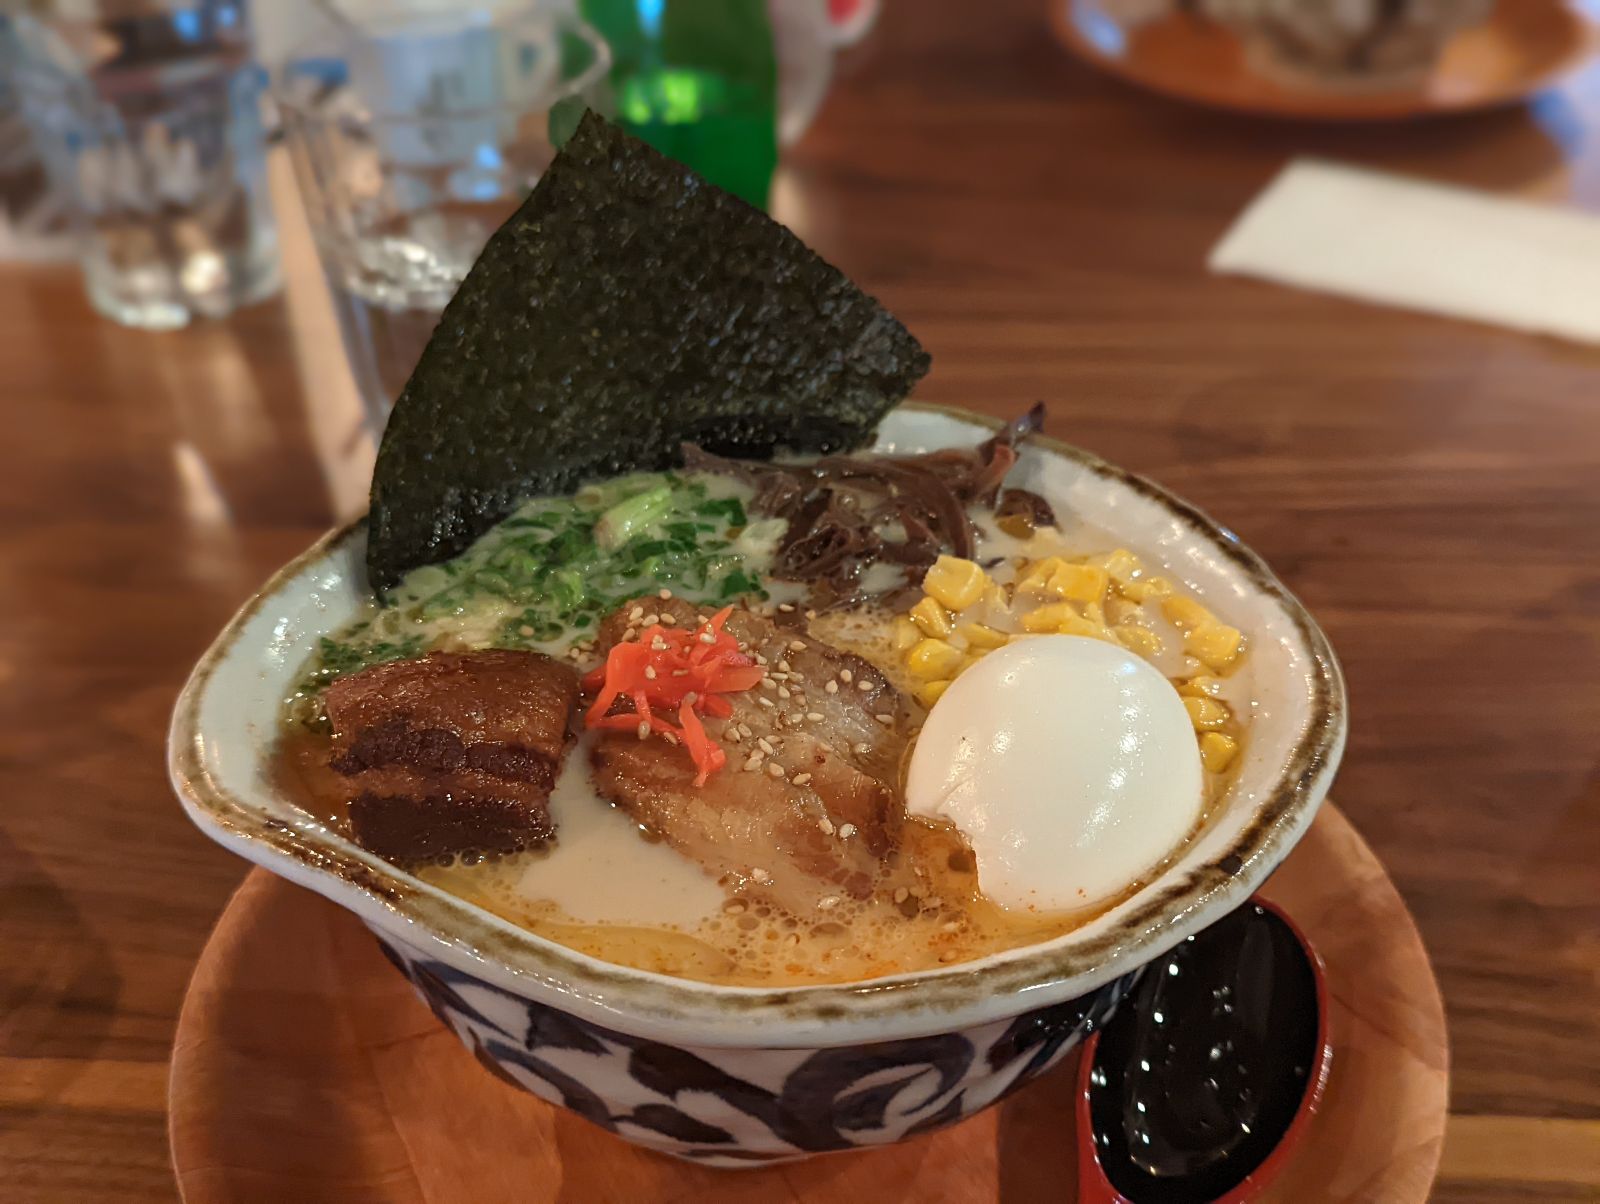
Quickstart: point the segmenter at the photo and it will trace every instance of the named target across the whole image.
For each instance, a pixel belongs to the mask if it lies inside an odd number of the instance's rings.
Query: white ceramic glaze
[[[1177,579],[1248,637],[1250,684],[1257,701],[1238,777],[1214,821],[1155,882],[1095,921],[1056,941],[949,968],[852,985],[770,990],[709,985],[602,963],[528,933],[395,869],[297,810],[265,773],[282,699],[318,637],[341,627],[363,598],[362,529],[335,532],[284,569],[233,621],[196,669],[176,708],[168,751],[175,789],[195,824],[228,848],[347,907],[371,927],[444,1019],[498,1072],[544,1094],[566,1095],[525,1066],[541,1017],[603,1036],[604,1058],[589,1049],[586,1088],[599,1103],[564,1101],[625,1136],[680,1154],[731,1164],[811,1152],[779,1131],[848,1133],[834,1148],[887,1140],[965,1115],[1059,1056],[1132,971],[1246,899],[1303,834],[1328,788],[1345,740],[1345,697],[1339,671],[1323,636],[1302,608],[1233,536],[1158,488],[1074,449],[1043,439],[1028,442],[1011,480],[1044,494],[1063,516],[1105,530]],[[858,1057],[867,1080],[924,1055],[920,1041],[963,1039],[979,1054],[957,1082],[916,1071],[892,1101],[903,1119],[864,1136],[817,1115],[773,1123],[769,1105],[733,1106],[740,1124],[711,1124],[725,1135],[710,1146],[626,1120],[640,1108],[637,1046],[718,1066],[754,1092],[784,1099],[781,1079],[808,1058]],[[879,449],[902,452],[973,444],[989,434],[989,423],[958,412],[906,405],[889,416],[880,432]],[[1018,1030],[1051,1032],[1051,1057],[1012,1065],[986,1053],[1003,1032],[1015,1043]],[[834,1066],[824,1095],[833,1102],[853,1072]],[[520,1051],[516,1065],[487,1050],[510,1040]],[[788,1101],[801,1112],[821,1106],[803,1091]],[[665,1097],[693,1090],[694,1071]],[[465,982],[483,997],[471,1004],[458,988]],[[900,1063],[886,1049],[909,1050]]]

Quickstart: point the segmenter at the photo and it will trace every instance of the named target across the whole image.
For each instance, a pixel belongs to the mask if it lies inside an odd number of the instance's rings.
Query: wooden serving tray
[[[924,1204],[1026,1204],[1068,1201],[1076,1180],[1073,1099],[1076,1056],[1003,1103],[953,1128],[894,1146],[751,1170],[719,1171],[646,1152],[491,1077],[415,997],[356,918],[318,897],[256,868],[230,902],[201,956],[182,1011],[172,1064],[169,1127],[177,1181],[186,1204],[310,1204],[324,1200],[352,1204],[701,1204],[911,1200]],[[1264,891],[1292,916],[1325,959],[1332,1005],[1329,1031],[1334,1050],[1327,1092],[1302,1151],[1269,1196],[1278,1201],[1424,1201],[1438,1164],[1447,1116],[1448,1054],[1441,999],[1415,926],[1381,865],[1348,822],[1330,805]]]

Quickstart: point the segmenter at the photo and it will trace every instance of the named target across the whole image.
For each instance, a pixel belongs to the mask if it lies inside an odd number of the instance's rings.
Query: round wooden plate
[[[1264,115],[1327,121],[1395,120],[1470,111],[1515,103],[1550,85],[1600,48],[1600,22],[1565,0],[1500,0],[1488,22],[1453,37],[1433,72],[1417,85],[1377,90],[1300,87],[1261,74],[1235,36],[1213,23],[1182,14],[1164,17],[1126,33],[1090,0],[1050,0],[1053,25],[1060,40],[1081,58],[1132,83],[1172,97],[1209,106]]]
[[[340,1201],[344,1204],[604,1204],[611,1201],[687,1204],[916,1200],[921,1204],[1067,1201],[1074,1182],[1074,1057],[1000,1105],[951,1129],[871,1152],[839,1154],[762,1169],[721,1172],[646,1152],[490,1077],[414,996],[357,920],[332,904],[257,868],[232,899],[203,952],[182,1011],[171,1070],[169,1129],[178,1183],[186,1204]],[[1436,1170],[1446,1119],[1448,1056],[1442,1005],[1424,948],[1404,904],[1377,860],[1347,821],[1329,805],[1264,892],[1293,916],[1326,961],[1331,1000],[1330,1035],[1334,1048],[1328,1090],[1301,1153],[1270,1194],[1277,1201],[1424,1201]]]

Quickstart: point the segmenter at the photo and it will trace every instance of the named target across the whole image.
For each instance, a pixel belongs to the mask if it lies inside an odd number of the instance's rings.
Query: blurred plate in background
[[[1241,41],[1228,29],[1180,12],[1128,29],[1092,0],[1051,0],[1051,19],[1060,40],[1077,56],[1131,83],[1185,101],[1242,112],[1320,121],[1399,120],[1475,110],[1515,103],[1554,83],[1600,49],[1600,19],[1562,0],[1499,0],[1489,21],[1453,36],[1436,66],[1421,80],[1405,86],[1375,87],[1372,82],[1304,86],[1261,72]]]

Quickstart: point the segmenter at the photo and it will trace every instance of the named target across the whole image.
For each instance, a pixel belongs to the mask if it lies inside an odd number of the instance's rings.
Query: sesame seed
[[[688,676],[690,671],[686,669],[677,669],[672,671],[672,675],[674,678]]]
[[[767,690],[773,690],[777,688],[777,682],[769,675],[762,678],[759,683],[760,687]]]
[[[954,951],[946,951],[939,956],[942,963],[951,963],[957,960],[958,954]]]
[[[665,651],[669,649],[668,643],[658,636],[652,640],[651,648],[655,651]]]
[[[676,625],[677,621],[676,617],[669,613],[660,616],[660,621],[663,626],[671,627]]]
[[[780,699],[788,700],[791,696],[791,692],[785,687],[780,685],[777,689],[777,693]]]
[[[793,779],[794,784],[801,786],[808,784],[813,776],[809,773],[801,773],[796,775]]]
[[[758,665],[767,666],[769,662],[766,657],[758,653],[756,653],[753,658]]]
[[[769,699],[765,697],[758,697],[757,702],[761,705],[770,709],[775,708],[775,704]]]
[[[825,835],[833,835],[835,831],[835,827],[831,820],[824,816],[819,819],[819,827]]]
[[[856,826],[850,823],[845,823],[839,827],[838,832],[841,839],[847,839],[855,835],[857,831]]]
[[[859,755],[865,755],[871,752],[871,744],[864,742],[855,744],[853,751]]]
[[[679,744],[679,738],[673,733],[669,731],[661,733],[664,739],[665,739],[671,744],[675,746]]]
[[[798,727],[802,724],[803,718],[801,714],[797,712],[785,714],[783,718],[789,725]]]
[[[654,666],[647,665],[645,668],[645,675],[647,679],[653,680],[657,679],[658,674]]]
[[[803,613],[808,620],[814,620],[817,616],[817,612],[813,609],[808,609]]]
[[[751,878],[758,883],[765,885],[770,884],[773,880],[771,874],[764,869],[758,867],[751,870]]]
[[[838,679],[847,685],[853,681],[853,673],[848,669],[842,669],[838,674]]]
[[[952,920],[943,924],[943,931],[950,932],[955,932],[960,930],[960,922]]]
[[[772,672],[767,675],[776,682],[786,682],[792,679],[791,673],[781,672]]]
[[[711,630],[707,630],[700,633],[698,637],[699,642],[704,644],[711,645],[717,641],[715,635]]]
[[[788,603],[780,603],[777,608],[780,612],[791,613],[796,609],[793,605]]]
[[[636,638],[638,633],[633,627],[628,627],[624,632],[621,638],[624,642],[632,640]]]
[[[880,724],[889,725],[893,723],[893,715],[886,713],[880,713],[874,716]]]
[[[768,754],[774,754],[775,748],[766,737],[760,737],[757,742],[759,748],[764,752]]]
[[[871,692],[874,688],[873,683],[864,679],[857,683],[857,688],[862,692]]]
[[[658,593],[659,598],[664,601],[672,598],[672,592],[666,588],[661,588]]]
[[[838,690],[838,686],[837,682],[829,680],[824,686],[825,692],[829,694],[837,694]]]
[[[829,896],[820,900],[817,905],[820,910],[828,910],[837,906],[840,901],[839,896]]]
[[[764,759],[763,755],[758,752],[752,752],[750,756],[745,762],[742,767],[745,772],[752,772],[756,770]]]
[[[726,914],[733,915],[741,914],[746,911],[747,906],[743,901],[735,899],[727,902],[723,905],[723,910]]]
[[[646,739],[649,735],[651,730],[649,722],[641,720],[637,727],[637,735],[640,740]]]
[[[786,775],[783,767],[775,761],[767,762],[767,771],[769,775],[775,778],[782,778]]]
[[[785,659],[780,659],[777,664],[777,669],[785,673],[791,672],[791,664]]]
[[[525,637],[531,637],[534,633],[534,628],[531,626],[526,624],[519,627],[519,634]]]
[[[655,613],[644,615],[644,617],[641,621],[644,626],[654,626],[658,624],[661,616]]]
[[[909,896],[909,891],[904,887],[900,887],[894,893],[894,902],[899,903],[903,903]]]
[[[814,711],[812,712],[808,712],[805,717],[808,721],[815,722],[821,722],[824,718],[823,714]]]
[[[742,739],[736,727],[732,725],[728,725],[724,730],[724,734],[729,741],[735,743],[739,743]]]
[[[752,729],[746,724],[742,722],[738,724],[738,730],[743,738],[748,739],[752,737],[753,733]]]
[[[633,623],[639,623],[644,613],[642,606],[634,606],[629,613],[629,620]]]
[[[806,650],[807,644],[803,641],[797,639],[790,642],[788,646],[788,650],[797,652]]]

